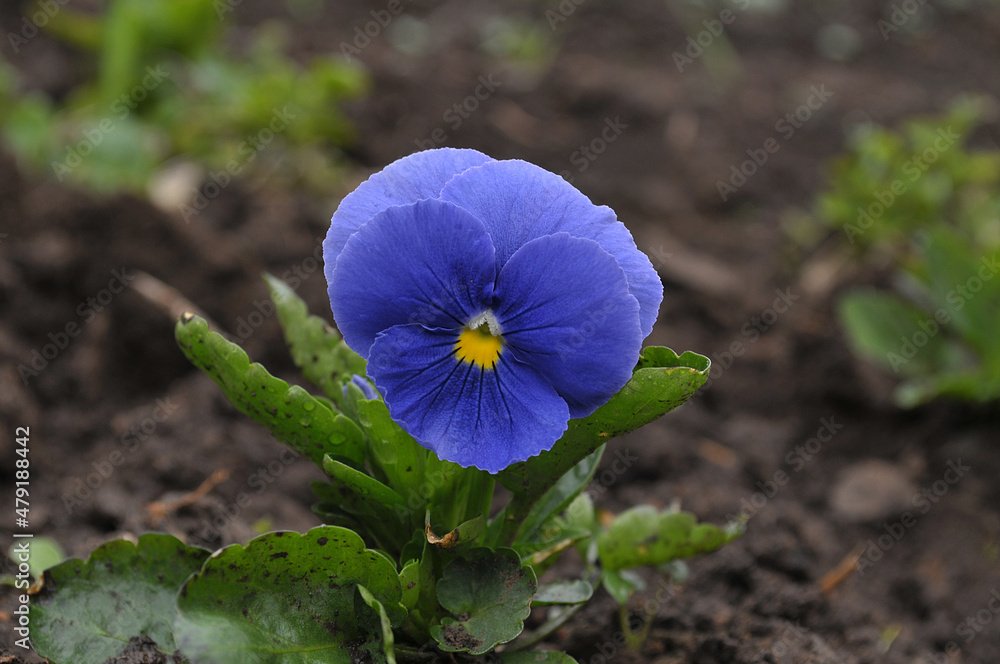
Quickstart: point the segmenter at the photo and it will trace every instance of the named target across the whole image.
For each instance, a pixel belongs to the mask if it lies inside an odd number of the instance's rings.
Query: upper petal
[[[491,160],[487,155],[471,149],[440,148],[411,154],[388,165],[381,171],[374,174],[343,199],[332,218],[330,229],[323,244],[326,275],[329,280],[339,255],[350,236],[378,213],[390,207],[410,204],[422,199],[437,198],[444,185],[455,175]]]
[[[497,278],[495,314],[507,344],[517,358],[537,369],[569,404],[571,417],[586,416],[609,400],[630,378],[639,354],[643,337],[639,322],[639,304],[629,292],[624,272],[615,259],[594,241],[560,233],[530,241],[518,250],[504,266]]]
[[[533,239],[559,232],[596,241],[615,258],[626,274],[629,291],[639,303],[643,338],[650,333],[657,316],[663,293],[662,284],[646,255],[638,250],[630,233],[609,207],[596,205],[561,177],[532,164],[519,160],[489,161],[465,171],[451,179],[441,191],[440,198],[461,206],[483,221],[495,245],[498,271],[519,248]]]
[[[459,328],[490,305],[495,274],[494,249],[483,224],[466,211],[452,204],[436,200],[424,200],[410,205],[388,208],[358,230],[345,245],[329,283],[329,293],[336,323],[348,345],[366,359],[378,333],[396,325],[417,323],[432,327]]]
[[[419,325],[402,325],[382,332],[372,347],[367,371],[381,392],[394,420],[419,442],[445,460],[495,473],[512,464],[549,449],[566,429],[569,416],[567,404],[536,370],[519,362],[508,352],[502,352],[495,369],[485,369],[457,358],[454,351],[457,335],[454,331],[427,329]]]

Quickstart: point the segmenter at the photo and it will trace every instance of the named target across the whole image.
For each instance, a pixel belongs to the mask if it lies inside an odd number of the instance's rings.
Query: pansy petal
[[[494,251],[483,224],[461,208],[438,200],[425,200],[407,206],[393,207],[382,212],[356,232],[345,245],[329,283],[329,292],[335,320],[347,344],[366,359],[378,333],[396,325],[417,323],[432,327],[459,328],[490,305],[495,274]]]
[[[638,358],[643,337],[639,322],[639,304],[628,292],[625,274],[613,257],[594,241],[560,233],[530,241],[519,249],[504,266],[497,279],[495,316],[501,326],[503,339],[516,357],[539,371],[569,404],[571,416],[575,418],[587,415],[604,403],[628,381]]]
[[[393,418],[419,442],[442,458],[466,467],[473,466],[492,473],[550,448],[566,429],[569,416],[567,404],[538,372],[514,359],[510,353],[503,351],[494,370],[457,359],[455,352],[457,333],[450,330],[430,330],[418,325],[402,325],[383,331],[372,347],[367,371],[381,392]]]
[[[657,316],[663,294],[662,283],[646,255],[638,250],[630,233],[609,207],[595,205],[584,195],[561,177],[532,164],[519,160],[489,161],[449,180],[439,197],[465,208],[485,224],[496,248],[497,268],[501,268],[520,247],[533,239],[560,232],[595,241],[616,259],[626,274],[629,291],[639,303],[643,338],[650,333]]]
[[[339,255],[351,235],[376,215],[390,207],[411,204],[419,200],[438,197],[443,186],[454,176],[470,168],[492,160],[486,155],[471,149],[440,148],[411,154],[394,162],[372,176],[344,198],[332,217],[330,229],[323,244],[326,275],[329,280]]]

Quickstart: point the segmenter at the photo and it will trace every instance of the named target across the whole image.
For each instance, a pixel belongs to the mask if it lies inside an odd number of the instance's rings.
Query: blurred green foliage
[[[840,303],[840,316],[852,347],[858,353],[892,370],[902,379],[895,395],[898,403],[907,408],[940,396],[984,402],[1000,398],[1000,155],[1000,150],[973,150],[968,146],[970,134],[980,125],[989,106],[986,100],[964,99],[942,117],[910,120],[898,131],[870,126],[858,135],[847,154],[834,161],[827,191],[819,197],[814,215],[827,225],[840,230],[858,257],[894,266],[893,293],[869,289],[849,293]]]
[[[0,60],[0,127],[6,143],[26,165],[50,171],[59,181],[69,180],[102,192],[143,190],[168,160],[179,156],[209,169],[225,169],[232,177],[254,161],[259,151],[270,144],[295,153],[295,161],[315,170],[332,167],[331,150],[352,140],[351,126],[339,109],[344,100],[362,95],[369,85],[364,71],[338,57],[319,57],[303,68],[285,54],[286,36],[278,24],[264,24],[253,33],[249,47],[236,54],[225,46],[231,35],[225,24],[230,5],[212,0],[110,0],[103,16],[93,16],[63,6],[44,27],[51,35],[82,51],[91,62],[92,79],[85,80],[57,102],[42,93],[20,93],[14,70]]]
[[[511,16],[493,15],[486,19],[480,27],[480,48],[494,58],[525,73],[534,72],[541,74],[549,70],[558,50],[558,45],[549,27],[533,18],[515,15]]]
[[[0,575],[0,584],[16,588],[22,592],[28,588],[32,580],[40,577],[43,571],[63,561],[66,557],[65,553],[57,541],[49,537],[43,536],[31,537],[30,542],[24,539],[14,541],[8,548],[7,556],[14,565],[10,568],[18,571],[18,576],[12,573]],[[27,574],[22,573],[20,565],[27,562],[28,568]]]

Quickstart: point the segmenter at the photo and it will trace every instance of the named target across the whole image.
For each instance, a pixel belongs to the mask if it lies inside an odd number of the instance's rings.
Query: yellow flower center
[[[476,327],[468,326],[461,332],[455,346],[456,357],[461,361],[477,365],[482,369],[494,369],[502,351],[504,343],[502,336],[494,335],[489,324],[485,322]]]

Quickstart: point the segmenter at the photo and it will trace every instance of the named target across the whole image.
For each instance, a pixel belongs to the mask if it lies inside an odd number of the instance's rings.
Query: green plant
[[[442,650],[478,656],[518,637],[531,606],[564,607],[535,634],[524,636],[500,656],[518,664],[525,649],[563,623],[602,585],[623,605],[642,585],[633,568],[663,565],[718,548],[742,532],[739,523],[722,528],[698,523],[689,513],[638,506],[601,525],[586,487],[593,477],[606,442],[662,415],[691,396],[708,377],[709,360],[693,353],[676,354],[665,348],[646,348],[630,382],[609,403],[571,425],[553,449],[494,475],[438,459],[395,424],[380,397],[371,398],[355,379],[365,363],[278,278],[266,278],[294,361],[324,393],[319,397],[274,377],[194,315],[177,323],[177,340],[188,358],[215,380],[236,407],[270,429],[279,440],[323,468],[330,478],[312,487],[319,500],[313,508],[326,524],[303,534],[275,532],[212,554],[165,535],[143,535],[136,545],[121,541],[104,544],[85,562],[74,558],[45,571],[30,608],[34,648],[54,662],[101,662],[117,654],[132,637],[151,637],[161,651],[195,662],[349,662],[361,657],[383,662],[428,659],[430,643]],[[539,584],[538,578],[571,548],[581,551],[586,564],[583,577]],[[491,514],[494,479],[510,491],[511,499],[499,512]],[[566,662],[565,654],[548,652],[531,661]],[[121,616],[123,597],[129,606]]]
[[[252,170],[261,151],[273,143],[275,152],[292,153],[306,178],[332,169],[331,150],[350,141],[351,127],[339,109],[344,100],[364,93],[368,81],[362,70],[337,58],[317,58],[303,68],[284,54],[286,35],[276,24],[259,27],[246,53],[234,54],[226,46],[225,15],[212,0],[113,0],[100,18],[64,7],[52,15],[44,29],[92,57],[96,75],[73,89],[66,99],[57,102],[40,93],[19,94],[10,68],[0,70],[0,125],[6,142],[23,162],[37,169],[48,169],[60,181],[76,182],[101,192],[140,191],[175,157],[196,163],[221,187],[238,174]]]
[[[894,292],[865,289],[847,294],[840,303],[838,311],[854,351],[890,369],[902,379],[895,396],[902,406],[913,406],[939,396],[983,402],[1000,398],[1000,344],[996,344],[1000,315],[1000,150],[973,150],[967,142],[988,107],[983,100],[965,100],[942,117],[912,120],[899,131],[871,127],[857,136],[849,153],[833,163],[828,190],[818,200],[815,215],[827,225],[840,229],[857,256],[895,265]]]
[[[161,653],[198,664],[428,660],[447,652],[452,660],[494,653],[511,664],[570,661],[561,653],[525,651],[567,621],[602,585],[622,606],[623,634],[634,647],[643,641],[648,626],[632,631],[625,606],[643,582],[633,569],[651,565],[679,577],[679,561],[716,549],[741,534],[742,522],[711,526],[676,508],[635,507],[611,519],[599,518],[586,487],[593,479],[606,444],[680,406],[706,382],[711,362],[699,354],[641,345],[655,323],[664,290],[657,274],[610,208],[595,205],[561,177],[521,160],[498,161],[473,149],[446,149],[417,152],[386,166],[341,201],[322,247],[337,333],[308,309],[286,282],[265,277],[293,359],[321,396],[276,378],[194,314],[181,316],[174,333],[187,358],[214,380],[232,403],[326,473],[329,481],[312,484],[322,525],[303,534],[276,531],[210,554],[166,535],[144,535],[136,545],[118,541],[100,547],[87,562],[73,559],[43,572],[30,612],[35,649],[54,662],[101,663],[119,653],[123,642],[152,640]],[[584,561],[579,578],[543,579],[563,554],[575,549]],[[551,606],[549,620],[521,638],[531,606]],[[632,463],[625,457],[625,468],[602,472],[601,482],[609,484]],[[494,499],[497,483],[508,491],[505,505]]]

